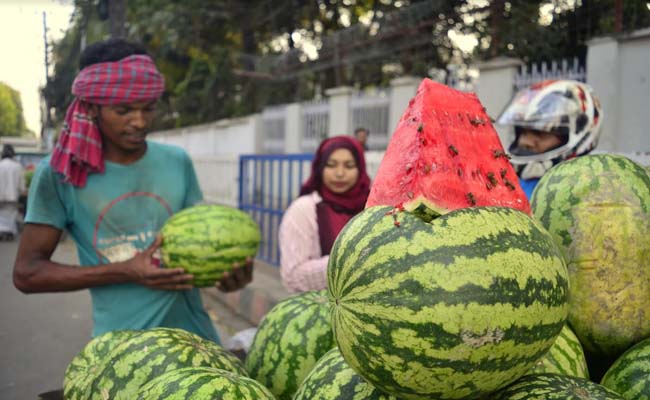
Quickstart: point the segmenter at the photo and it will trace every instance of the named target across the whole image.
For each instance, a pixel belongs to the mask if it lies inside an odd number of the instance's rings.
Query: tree
[[[20,93],[4,83],[0,82],[0,136],[19,136],[27,134],[28,132],[25,124]]]

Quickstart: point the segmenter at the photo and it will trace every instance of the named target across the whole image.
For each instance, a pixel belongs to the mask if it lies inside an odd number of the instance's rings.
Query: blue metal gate
[[[278,227],[285,209],[298,196],[300,187],[303,182],[309,175],[313,154],[265,155],[242,155],[239,159],[239,208],[250,213],[260,226],[262,237],[262,242],[256,258],[278,267],[280,259],[278,237]]]

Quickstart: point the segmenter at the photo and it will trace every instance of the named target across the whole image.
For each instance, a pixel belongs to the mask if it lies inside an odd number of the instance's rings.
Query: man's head
[[[108,62],[115,62],[132,55],[148,55],[148,54],[144,47],[136,43],[129,42],[123,39],[110,39],[103,41],[94,43],[86,47],[80,56],[79,69],[82,70],[91,65]]]
[[[153,122],[155,107],[157,99],[137,99],[133,102],[127,98],[120,101],[103,104],[93,103],[91,99],[87,101],[89,105],[88,110],[90,116],[95,120],[102,135],[106,151],[118,150],[120,152],[141,152],[146,146],[146,135]],[[139,55],[148,56],[146,51],[141,45],[120,39],[110,39],[110,40],[94,43],[85,49],[80,58],[80,66],[81,70],[101,64],[118,62],[130,56]],[[112,82],[116,91],[126,91],[134,89],[133,83],[124,78],[121,83],[118,76]],[[130,71],[137,71],[136,67]]]
[[[8,144],[4,144],[2,150],[1,157],[2,159],[7,158],[13,158],[15,155],[15,151],[12,145]]]
[[[128,163],[137,160],[147,150],[145,136],[152,123],[155,103],[165,90],[164,78],[157,69],[153,61],[139,45],[117,39],[96,43],[85,49],[80,59],[80,70],[72,85],[72,93],[75,97],[66,112],[65,123],[50,159],[50,164],[55,171],[63,175],[65,181],[77,187],[84,187],[89,173],[104,172],[104,161],[108,159],[115,162]]]
[[[536,84],[517,93],[514,98],[496,122],[497,126],[505,134],[505,130],[510,129],[512,133],[505,135],[511,138],[509,143],[504,144],[510,154],[512,163],[517,169],[520,176],[525,179],[541,177],[552,166],[564,160],[589,153],[596,146],[601,128],[602,116],[600,102],[589,86],[581,82],[565,80],[548,80]]]
[[[355,128],[354,134],[355,138],[361,143],[362,147],[367,148],[367,142],[369,134],[369,130],[366,128],[360,127],[356,129]]]

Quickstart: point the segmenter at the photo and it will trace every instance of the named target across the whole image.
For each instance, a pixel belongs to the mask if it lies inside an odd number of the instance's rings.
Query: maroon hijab
[[[323,201],[317,205],[317,217],[322,255],[328,255],[338,234],[349,220],[364,208],[370,189],[370,179],[367,174],[363,150],[359,142],[350,136],[336,136],[325,140],[321,143],[312,162],[311,175],[303,185],[300,192],[300,196],[316,191],[321,195]],[[349,149],[356,161],[359,174],[356,184],[346,193],[338,194],[331,191],[323,184],[322,177],[325,166],[331,154],[341,148]]]

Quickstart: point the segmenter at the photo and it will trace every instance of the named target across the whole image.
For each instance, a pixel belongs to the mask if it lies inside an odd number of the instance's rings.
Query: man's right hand
[[[158,235],[155,240],[148,248],[134,256],[134,257],[125,263],[129,273],[132,274],[134,282],[154,289],[165,290],[187,290],[193,288],[192,281],[193,275],[185,273],[184,269],[180,268],[161,268],[154,261],[154,254],[159,249],[162,244],[162,236]]]

